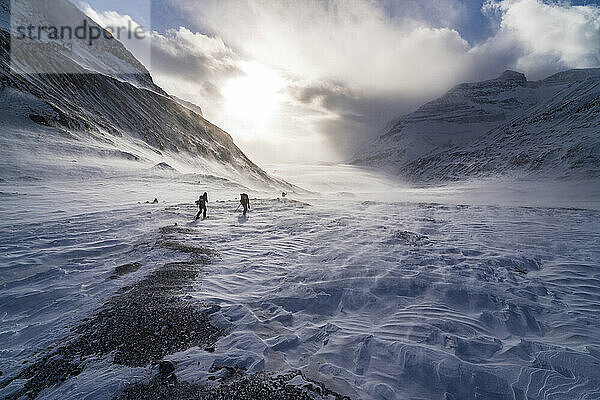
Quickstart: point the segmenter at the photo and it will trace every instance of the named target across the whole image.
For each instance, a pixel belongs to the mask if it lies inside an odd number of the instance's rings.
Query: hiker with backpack
[[[250,207],[249,201],[249,197],[246,193],[242,193],[241,195],[240,204],[243,208],[243,213],[244,217],[246,215],[248,210]]]
[[[199,206],[199,210],[197,214],[195,219],[198,220],[201,214],[203,215],[203,219],[206,219],[207,210],[208,196],[206,192],[194,203]]]

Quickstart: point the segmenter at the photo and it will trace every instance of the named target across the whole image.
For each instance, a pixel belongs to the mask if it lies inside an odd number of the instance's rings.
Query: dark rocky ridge
[[[115,274],[111,276],[111,279],[115,279],[121,276],[137,271],[142,265],[138,262],[133,262],[135,263],[130,263],[121,265],[116,267],[115,270]]]

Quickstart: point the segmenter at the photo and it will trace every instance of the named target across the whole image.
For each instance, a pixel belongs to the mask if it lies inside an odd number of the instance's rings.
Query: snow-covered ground
[[[247,366],[248,371],[302,369],[306,375],[351,398],[378,399],[600,399],[600,195],[597,182],[517,182],[488,180],[437,187],[403,187],[369,171],[347,166],[269,166],[266,170],[312,192],[280,199],[280,193],[259,192],[215,177],[153,173],[103,173],[100,178],[38,179],[34,176],[7,179],[0,184],[0,380],[15,375],[35,352],[57,344],[80,319],[88,317],[120,288],[141,278],[160,265],[185,258],[181,253],[153,246],[160,227],[177,224],[184,228],[176,239],[182,243],[209,246],[221,254],[215,262],[206,265],[188,297],[223,306],[213,317],[214,323],[228,330],[211,353],[194,348],[168,357],[176,362],[178,379],[206,382],[211,364]],[[110,398],[129,382],[149,377],[149,369],[117,366],[98,360],[87,365],[83,373],[42,393],[41,398]],[[209,192],[209,219],[196,222],[193,202],[204,190]],[[140,261],[141,269],[119,279],[109,279],[117,265]],[[251,194],[251,210],[246,218],[234,211],[240,191]],[[0,393],[1,398],[24,382],[15,381]],[[159,204],[145,204],[157,197]]]

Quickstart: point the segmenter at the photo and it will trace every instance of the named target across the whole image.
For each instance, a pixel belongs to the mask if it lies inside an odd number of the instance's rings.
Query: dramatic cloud
[[[486,54],[493,54],[495,59],[504,57],[507,64],[513,68],[524,72],[533,78],[540,78],[549,73],[569,68],[600,67],[600,8],[596,6],[572,6],[567,2],[545,3],[539,0],[505,0],[500,2],[488,1],[484,6],[484,11],[500,19],[500,28],[496,35],[479,48],[475,48],[473,53],[484,58]]]
[[[321,1],[317,0],[296,1],[218,0],[203,1],[200,8],[193,2],[177,0],[190,9],[197,7],[197,22],[205,26],[232,46],[249,57],[307,80],[341,81],[358,88],[378,91],[425,90],[430,86],[448,85],[462,69],[461,63],[469,47],[457,31],[446,28],[432,28],[425,22],[407,18],[401,20],[388,15],[385,8],[372,1],[354,0]]]
[[[176,95],[195,102],[206,103],[221,99],[220,88],[226,80],[242,73],[239,67],[240,60],[232,50],[224,44],[221,39],[208,37],[198,33],[194,33],[181,26],[178,30],[169,30],[164,36],[153,32],[152,37],[151,69],[157,79],[157,83]]]
[[[205,104],[214,104],[215,108],[222,107],[221,87],[226,80],[241,74],[239,67],[240,58],[220,38],[210,37],[199,33],[195,33],[184,27],[176,29],[170,29],[164,34],[160,34],[154,31],[149,31],[145,40],[129,39],[123,34],[121,39],[127,47],[150,71],[156,83],[170,93],[201,106]],[[134,28],[139,25],[128,16],[123,16],[113,12],[98,13],[85,3],[82,8],[92,19],[103,26],[124,27],[132,26]]]
[[[441,94],[457,83],[497,77],[505,68],[522,71],[531,79],[539,79],[551,73],[569,68],[600,66],[600,9],[596,6],[573,6],[563,1],[520,0],[480,1],[474,11],[458,0],[426,0],[418,2],[387,0],[312,0],[290,1],[251,0],[170,0],[171,4],[190,17],[189,24],[202,34],[183,27],[162,33],[152,32],[152,59],[145,61],[157,82],[168,91],[202,106],[208,118],[230,131],[242,148],[259,161],[342,159],[349,157],[359,144],[380,133],[390,120]],[[463,35],[468,18],[477,13],[491,32],[486,39],[468,42]],[[100,23],[126,22],[127,18],[114,13],[97,14],[90,7],[85,11]]]

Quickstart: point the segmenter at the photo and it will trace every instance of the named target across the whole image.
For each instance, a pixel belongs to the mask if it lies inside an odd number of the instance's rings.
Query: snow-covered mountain
[[[10,169],[11,162],[16,164],[33,152],[38,163],[43,158],[63,157],[70,160],[82,154],[152,165],[162,162],[191,171],[245,178],[269,184],[280,184],[256,165],[235,145],[230,135],[203,118],[197,108],[186,106],[154,84],[148,70],[116,39],[101,37],[90,46],[85,40],[71,40],[72,48],[40,52],[13,44],[11,57],[11,34],[15,35],[18,26],[80,26],[83,22],[94,27],[99,26],[68,0],[0,0],[0,110],[3,169]]]
[[[600,69],[584,69],[561,72],[540,81],[529,82],[523,74],[508,70],[496,79],[475,83],[460,84],[441,97],[424,105],[414,112],[392,122],[390,130],[357,155],[354,163],[378,167],[410,179],[422,181],[435,181],[461,179],[467,177],[503,174],[531,174],[557,177],[576,176],[597,177],[600,172]]]

